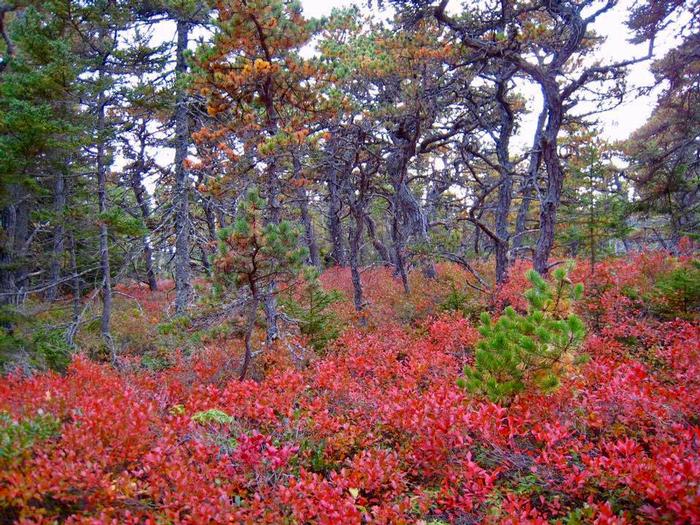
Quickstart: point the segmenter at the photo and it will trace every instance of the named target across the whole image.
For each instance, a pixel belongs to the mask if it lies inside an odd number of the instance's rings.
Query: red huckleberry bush
[[[474,366],[474,350],[481,337],[473,323],[455,312],[404,325],[388,296],[374,295],[369,328],[348,328],[326,351],[303,368],[279,364],[258,380],[234,380],[242,349],[240,343],[173,358],[171,366],[155,371],[126,365],[119,370],[77,356],[65,374],[14,375],[0,381],[0,522],[30,524],[63,522],[74,524],[307,523],[328,524],[477,523],[548,524],[700,523],[700,328],[696,319],[660,317],[647,301],[659,276],[690,264],[690,259],[674,259],[660,253],[644,253],[628,261],[614,260],[574,270],[570,280],[585,283],[586,295],[574,306],[589,332],[579,351],[588,355],[588,362],[560,370],[560,387],[549,393],[527,385],[504,407],[456,386],[464,366]],[[521,294],[530,285],[521,277],[525,265],[517,264],[512,278],[497,292],[494,313],[507,304],[522,312]],[[320,279],[347,289],[349,276],[336,269]],[[397,282],[380,270],[366,277],[393,287]],[[341,318],[347,301],[335,305]],[[229,366],[229,375],[216,371]]]

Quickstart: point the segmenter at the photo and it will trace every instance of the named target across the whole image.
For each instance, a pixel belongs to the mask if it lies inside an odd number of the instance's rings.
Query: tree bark
[[[368,231],[369,236],[375,249],[379,255],[384,265],[391,266],[392,262],[388,249],[378,237],[376,231],[376,226],[374,221],[368,213],[365,213],[365,221]]]
[[[26,190],[20,185],[14,183],[8,187],[9,199],[8,204],[0,212],[0,220],[2,227],[0,234],[0,306],[18,305],[22,302],[24,282],[27,274],[25,254],[26,249],[25,245],[28,237],[28,221],[29,213]],[[5,327],[12,330],[9,324]]]
[[[309,211],[309,207],[308,203],[309,199],[307,190],[302,185],[296,191],[299,202],[299,206],[302,223],[304,227],[304,235],[306,244],[309,251],[309,257],[308,262],[313,266],[320,269],[321,268],[319,248],[316,242],[315,234],[311,217]],[[293,158],[294,172],[296,177],[301,177],[301,163],[295,154]]]
[[[243,381],[245,379],[252,357],[252,350],[251,341],[257,315],[257,311],[259,304],[259,299],[256,292],[254,292],[252,297],[246,325],[246,329],[244,341],[245,349],[244,359],[239,377],[239,381]]]
[[[182,20],[177,20],[177,27],[176,65],[175,69],[176,95],[175,122],[175,226],[176,232],[175,255],[175,282],[176,292],[175,309],[177,314],[184,314],[191,299],[192,288],[191,284],[190,251],[189,182],[185,166],[185,162],[189,144],[187,96],[186,90],[181,84],[187,71],[187,65],[185,55],[187,49],[190,27],[189,22]]]
[[[510,237],[508,225],[512,196],[512,180],[513,166],[510,160],[509,145],[513,129],[514,119],[513,113],[506,99],[507,83],[510,77],[507,72],[504,77],[498,81],[496,91],[496,99],[499,105],[500,121],[500,128],[498,138],[496,142],[496,150],[500,174],[500,182],[498,194],[495,223],[496,227],[495,252],[496,266],[496,282],[499,284],[504,282],[507,276],[509,261],[509,251]]]
[[[266,317],[266,339],[269,343],[279,337],[277,304],[276,295],[276,281],[272,279],[265,294],[264,303],[264,309]],[[268,171],[268,206],[269,214],[268,221],[273,224],[279,224],[281,221],[281,206],[279,200],[279,196],[281,192],[280,184],[275,167],[274,162],[271,162]]]
[[[98,96],[96,129],[97,135],[97,144],[96,165],[98,189],[98,207],[101,218],[99,232],[100,266],[102,277],[102,309],[100,329],[103,340],[111,352],[112,361],[116,362],[116,351],[110,333],[110,325],[112,306],[111,272],[109,254],[109,236],[107,223],[104,217],[108,210],[106,180],[108,167],[106,163],[105,152],[105,115],[106,99],[103,87],[100,87],[100,92]],[[99,79],[103,78],[102,72]]]
[[[360,270],[359,272],[361,242],[365,223],[363,210],[358,209],[357,206],[353,206],[352,212],[354,220],[354,227],[350,228],[349,237],[351,278],[353,286],[353,300],[356,312],[360,315],[360,324],[365,326],[366,320],[362,314],[364,307],[363,291],[361,281]]]
[[[309,263],[320,270],[321,265],[319,249],[316,240],[313,225],[309,211],[308,202],[308,196],[307,191],[303,188],[299,188],[297,193],[298,193],[301,218],[305,233],[305,241],[309,251]]]
[[[392,205],[393,216],[392,223],[392,235],[396,254],[397,272],[401,277],[406,294],[410,291],[407,279],[404,256],[406,236],[403,226],[405,224],[410,235],[416,235],[426,246],[429,241],[427,222],[418,202],[411,192],[407,184],[408,166],[409,160],[415,155],[417,135],[417,123],[408,118],[400,123],[396,132],[392,134],[393,148],[386,160],[386,169],[393,188]],[[437,275],[432,261],[427,261],[423,267],[423,271],[426,277],[433,278]]]
[[[217,242],[217,233],[216,218],[214,210],[214,203],[210,197],[205,197],[203,200],[203,206],[207,228],[209,236],[209,241],[213,243]]]
[[[27,191],[23,189],[19,189],[18,196],[19,194],[18,202],[16,206],[16,226],[14,239],[15,243],[14,251],[15,255],[15,277],[16,293],[15,304],[20,304],[25,300],[27,292],[29,277],[28,256],[30,232],[30,215],[31,211],[29,203],[29,195]]]
[[[327,181],[328,191],[328,226],[331,244],[331,252],[330,256],[333,264],[340,266],[345,266],[347,262],[346,256],[343,244],[343,229],[340,215],[342,208],[342,202],[340,196],[341,190],[338,179],[338,171],[335,165],[334,159],[331,159],[331,166],[329,169]]]
[[[556,81],[547,79],[541,85],[548,114],[547,125],[543,134],[541,143],[542,159],[547,171],[547,189],[540,210],[540,232],[533,259],[533,265],[535,270],[542,274],[548,273],[548,261],[554,241],[557,211],[560,204],[564,178],[564,173],[559,158],[557,148],[557,137],[562,121],[562,102]]]
[[[0,210],[0,220],[2,228],[0,232],[1,237],[0,248],[0,307],[8,307],[16,303],[16,290],[14,261],[15,255],[14,251],[16,223],[16,211],[14,203],[11,202]],[[0,326],[9,333],[12,333],[13,329],[12,323],[9,319],[1,323]]]
[[[140,211],[143,222],[147,226],[150,215],[150,211],[146,197],[146,190],[143,184],[143,178],[145,170],[145,137],[141,134],[141,142],[137,161],[131,176],[131,187],[136,201]],[[153,264],[153,251],[147,234],[142,236],[143,250],[143,258],[146,269],[146,276],[149,287],[151,291],[157,291],[158,287]],[[145,122],[141,129],[141,133],[145,133]]]
[[[63,172],[59,169],[56,173],[54,179],[54,210],[56,222],[53,233],[53,239],[52,254],[50,268],[50,284],[46,294],[46,299],[53,302],[58,296],[61,277],[61,258],[64,251],[64,209],[66,204],[65,183]]]
[[[77,260],[77,248],[75,239],[75,235],[71,232],[70,237],[70,260],[72,276],[71,277],[73,298],[72,303],[73,308],[72,317],[73,323],[77,326],[79,320],[82,292]],[[71,336],[67,341],[70,346],[73,346],[73,341]]]
[[[522,198],[520,205],[518,209],[512,246],[513,251],[518,250],[523,244],[531,202],[536,189],[539,170],[541,162],[541,142],[543,130],[547,115],[547,111],[544,107],[539,114],[537,125],[529,158],[529,164],[526,179],[521,190]]]
[[[394,199],[392,207],[392,217],[391,221],[392,226],[391,230],[392,234],[392,239],[394,251],[395,269],[395,274],[400,277],[404,291],[406,294],[410,293],[410,286],[408,280],[404,255],[404,238],[399,217],[399,213],[397,209],[398,203]]]

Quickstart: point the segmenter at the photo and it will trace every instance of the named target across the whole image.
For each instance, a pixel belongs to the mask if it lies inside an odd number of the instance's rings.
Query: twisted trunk
[[[534,269],[542,274],[547,273],[548,269],[548,261],[554,241],[557,211],[561,200],[564,178],[564,173],[560,163],[557,148],[557,137],[562,121],[562,102],[556,82],[548,80],[542,83],[545,105],[548,109],[547,125],[543,134],[541,143],[542,159],[547,171],[547,190],[541,203],[540,214],[540,233],[535,249],[533,260]]]
[[[410,290],[407,277],[405,261],[405,244],[409,235],[414,235],[427,245],[429,241],[427,222],[418,202],[411,192],[407,184],[408,164],[416,149],[415,138],[418,132],[408,129],[412,126],[406,122],[401,125],[397,134],[392,138],[394,146],[386,161],[386,168],[393,188],[392,205],[392,237],[394,244],[396,267],[396,272],[401,278],[404,289],[407,294]],[[437,275],[432,261],[427,261],[422,270],[427,277],[433,278]],[[403,225],[407,227],[408,235],[404,230]]]
[[[392,265],[392,261],[388,250],[386,246],[381,241],[378,237],[376,231],[376,226],[374,221],[369,214],[365,213],[365,221],[368,231],[368,233],[372,242],[373,246],[379,255],[382,261],[386,265]]]
[[[530,206],[537,183],[538,174],[541,162],[541,145],[542,135],[547,114],[546,108],[543,108],[539,115],[537,125],[529,158],[529,162],[527,174],[521,191],[522,195],[522,199],[518,210],[515,227],[515,232],[513,237],[512,248],[514,252],[518,251],[521,247],[524,240]]]
[[[342,202],[340,197],[341,189],[338,179],[339,174],[334,162],[332,159],[327,178],[328,194],[328,228],[330,236],[331,248],[331,252],[330,256],[333,264],[340,266],[345,266],[347,262],[345,250],[343,244],[343,228],[340,215],[342,208]]]

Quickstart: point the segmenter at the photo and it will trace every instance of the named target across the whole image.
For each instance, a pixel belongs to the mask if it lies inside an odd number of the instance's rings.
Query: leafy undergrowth
[[[473,323],[458,313],[437,313],[440,302],[430,295],[436,316],[421,319],[413,313],[425,307],[425,296],[416,291],[408,320],[392,294],[372,296],[374,317],[369,329],[350,328],[320,357],[301,369],[279,358],[260,381],[235,382],[240,345],[210,348],[156,372],[137,368],[119,371],[77,356],[65,376],[51,373],[4,379],[0,388],[0,523],[51,523],[295,523],[348,524],[359,523],[700,523],[700,332],[693,297],[677,300],[686,291],[657,286],[674,272],[693,272],[692,261],[655,252],[600,264],[592,276],[584,266],[571,279],[585,282],[586,296],[577,308],[590,333],[581,350],[589,355],[588,363],[565,370],[561,386],[551,395],[527,390],[505,408],[473,396],[455,385],[464,366],[473,362],[473,349],[480,336]],[[524,265],[517,265],[512,279],[490,300],[499,308],[507,304],[523,309]],[[342,270],[332,270],[334,283],[341,281]],[[387,283],[382,273],[365,278]]]

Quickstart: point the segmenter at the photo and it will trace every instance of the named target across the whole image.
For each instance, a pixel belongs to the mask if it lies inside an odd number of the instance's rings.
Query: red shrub
[[[579,272],[590,293],[581,308],[591,331],[584,349],[591,357],[589,364],[570,369],[560,389],[550,395],[525,393],[506,408],[471,398],[454,384],[479,337],[474,327],[461,317],[444,315],[418,323],[411,329],[385,321],[396,320],[395,283],[384,269],[367,278],[382,288],[373,299],[374,330],[348,329],[328,354],[302,371],[280,360],[260,382],[230,380],[238,365],[240,343],[215,344],[161,372],[121,371],[76,357],[66,376],[9,377],[0,382],[0,407],[12,420],[28,422],[48,413],[60,422],[59,433],[35,437],[22,449],[0,448],[0,501],[3,521],[23,523],[270,523],[417,523],[438,519],[450,522],[533,523],[565,522],[569,515],[585,523],[700,523],[700,326],[688,321],[661,322],[648,315],[634,294],[653,287],[654,274],[673,263],[660,254],[641,254],[631,261],[602,262],[591,277]],[[515,276],[497,293],[498,304],[516,304],[523,285]],[[215,408],[228,417],[204,424],[193,415]],[[343,288],[347,283],[337,268],[323,276]]]

